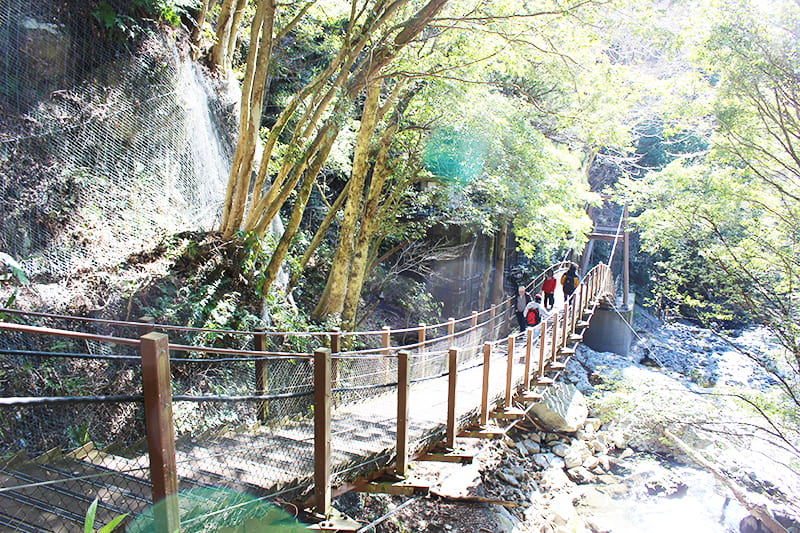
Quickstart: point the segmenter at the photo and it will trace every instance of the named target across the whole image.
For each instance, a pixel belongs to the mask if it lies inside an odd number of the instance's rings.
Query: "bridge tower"
[[[617,245],[622,243],[622,294],[620,299],[616,294],[608,294],[600,299],[590,326],[584,333],[584,343],[594,350],[602,352],[611,352],[626,356],[629,352],[633,337],[632,325],[635,295],[630,292],[629,277],[629,236],[627,224],[628,212],[627,204],[625,204],[622,211],[620,223],[618,227],[596,225],[591,233],[581,260],[581,272],[586,272],[590,262],[595,241],[613,241],[612,254],[617,253]]]

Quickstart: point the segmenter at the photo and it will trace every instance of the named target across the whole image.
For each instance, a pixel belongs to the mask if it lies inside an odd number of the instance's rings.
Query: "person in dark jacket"
[[[560,279],[564,295],[564,301],[567,302],[577,287],[580,281],[578,276],[576,264],[571,264],[568,270]]]
[[[520,331],[524,331],[527,327],[527,323],[525,315],[525,310],[527,306],[533,299],[530,293],[527,292],[525,286],[519,286],[517,294],[512,299],[512,303],[511,308],[517,319]]]

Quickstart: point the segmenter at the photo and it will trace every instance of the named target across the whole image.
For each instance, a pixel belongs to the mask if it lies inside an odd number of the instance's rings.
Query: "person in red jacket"
[[[554,294],[557,283],[552,270],[547,270],[545,279],[543,280],[541,288],[544,298],[544,308],[549,311],[554,307]]]

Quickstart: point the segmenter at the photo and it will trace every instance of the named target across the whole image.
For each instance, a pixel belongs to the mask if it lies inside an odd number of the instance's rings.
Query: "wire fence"
[[[3,458],[0,493],[0,523],[14,531],[26,531],[58,522],[80,524],[92,499],[100,498],[99,524],[125,511],[131,528],[152,513],[152,484],[145,423],[144,352],[138,336],[157,327],[150,323],[113,322],[13,313],[17,323],[0,322],[0,375]],[[479,400],[484,394],[488,405],[508,404],[513,391],[528,384],[542,340],[552,354],[566,345],[578,323],[592,295],[614,290],[606,265],[590,273],[572,303],[529,332],[509,335],[510,310],[507,303],[464,318],[393,333],[391,329],[355,334],[334,331],[314,336],[317,344],[333,350],[330,361],[329,484],[341,484],[387,466],[398,459],[399,350],[409,351],[408,454],[412,455],[443,439],[451,428],[464,427],[485,409]],[[209,525],[201,516],[230,517],[241,501],[262,503],[301,495],[316,485],[319,401],[314,354],[278,351],[290,332],[230,332],[244,349],[169,344],[169,388],[175,447],[175,472],[180,481],[181,501],[219,501],[222,509],[198,504],[193,515],[181,503],[180,520],[201,531]],[[350,336],[350,347],[367,344],[357,339],[368,336],[378,347],[349,350],[343,339]],[[457,384],[451,397],[445,385],[456,368]],[[73,326],[75,330],[55,330],[54,322]],[[411,343],[394,346],[393,339],[417,340]],[[213,498],[197,496],[204,491],[216,491]]]
[[[144,31],[130,41],[103,31],[91,13],[92,3],[48,0],[10,0],[0,3],[0,172],[5,177],[0,184],[0,249],[21,260],[27,275],[46,275],[57,281],[66,279],[78,272],[95,272],[124,260],[132,253],[151,247],[166,235],[184,231],[210,228],[218,217],[232,145],[223,116],[233,102],[222,101],[169,37]],[[102,288],[102,275],[94,280]]]

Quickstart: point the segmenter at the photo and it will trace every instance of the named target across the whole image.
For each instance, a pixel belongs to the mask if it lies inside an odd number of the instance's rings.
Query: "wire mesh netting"
[[[30,345],[24,350],[9,346],[17,335],[3,333],[0,351],[0,428],[0,450],[0,526],[12,531],[74,531],[82,527],[90,505],[95,498],[99,500],[95,523],[105,524],[121,513],[141,513],[151,502],[149,459],[143,454],[145,437],[140,362],[124,348],[103,356],[86,353],[45,353]],[[76,346],[64,341],[62,348],[73,350]]]
[[[48,274],[57,279],[76,273],[114,264],[165,235],[187,229],[211,228],[220,208],[231,150],[221,112],[233,104],[219,100],[195,65],[181,56],[176,45],[157,33],[143,34],[132,42],[105,38],[89,21],[94,20],[85,3],[18,0],[0,2],[0,171],[4,178],[0,187],[0,249],[21,260],[28,275]]]

